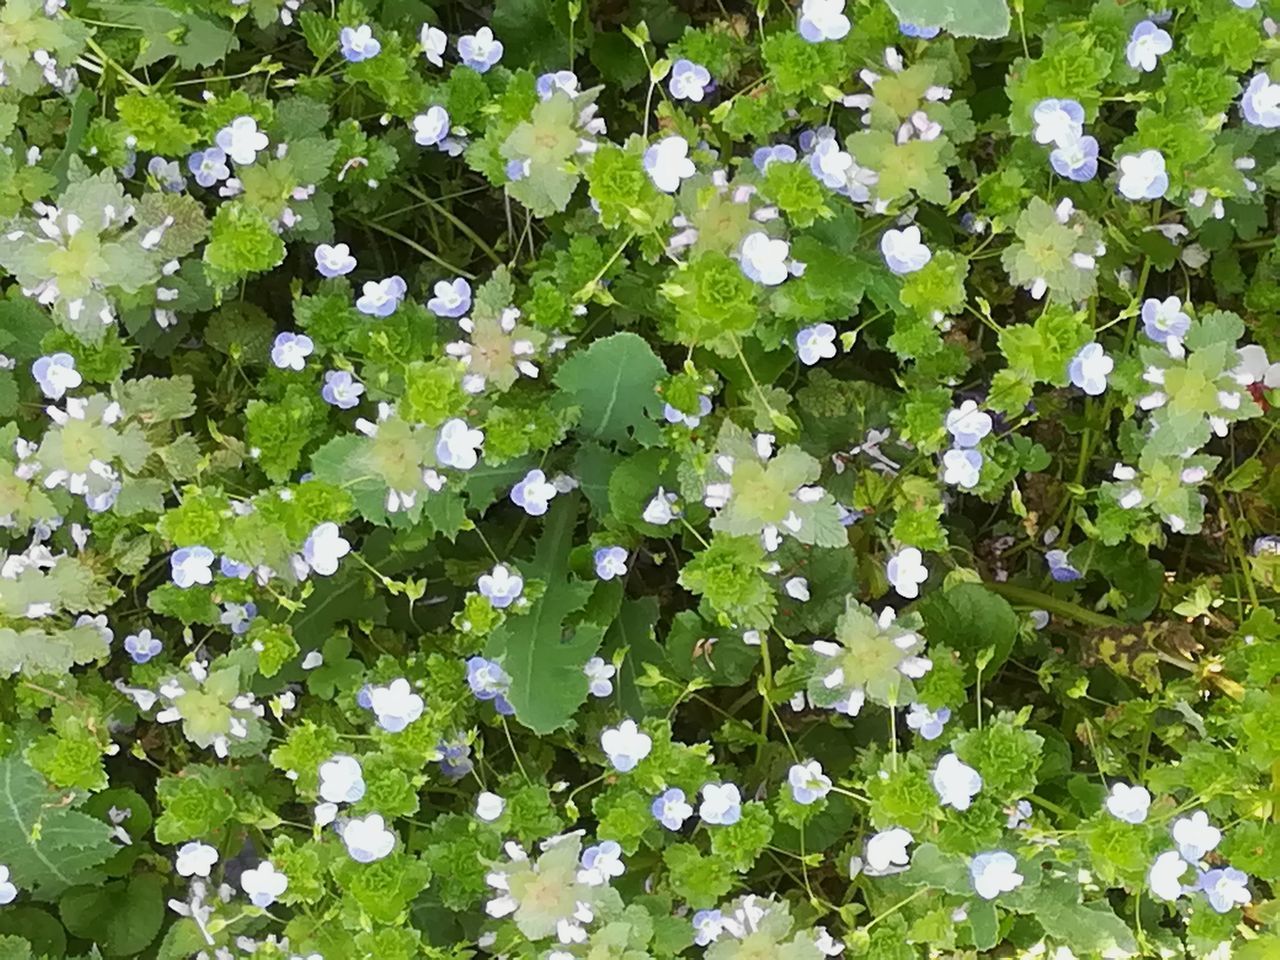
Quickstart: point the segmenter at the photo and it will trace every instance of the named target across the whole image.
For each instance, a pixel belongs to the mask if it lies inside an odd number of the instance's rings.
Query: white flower
[[[567,70],[544,73],[539,76],[536,82],[536,89],[540,99],[549,100],[558,90],[572,98],[578,96],[580,91],[578,77],[573,71]]]
[[[257,153],[268,148],[268,137],[258,130],[256,120],[249,116],[240,116],[218,132],[215,138],[216,145],[238,165],[248,165],[255,161]]]
[[[927,580],[928,572],[923,564],[921,551],[914,547],[907,547],[890,557],[886,566],[886,576],[898,594],[907,599],[914,599],[919,596],[919,587]]]
[[[1068,365],[1068,374],[1070,382],[1092,397],[1102,394],[1107,389],[1107,378],[1114,368],[1114,361],[1105,352],[1100,343],[1092,342],[1080,348]]]
[[[1126,48],[1126,58],[1130,66],[1143,72],[1151,72],[1155,70],[1159,57],[1172,50],[1172,37],[1150,20],[1145,20],[1138,23],[1134,28]]]
[[[1208,853],[1216,849],[1222,837],[1221,830],[1210,823],[1206,813],[1202,811],[1197,811],[1188,817],[1181,817],[1174,822],[1171,833],[1182,857],[1193,863],[1199,861]]]
[[[341,837],[352,859],[361,863],[370,863],[381,859],[390,854],[394,847],[396,838],[395,834],[386,828],[382,815],[374,813],[362,818],[358,818],[347,821],[341,828]]]
[[[952,410],[946,416],[945,425],[958,447],[975,447],[992,432],[993,422],[991,416],[979,408],[975,400],[965,400],[959,407]]]
[[[909,854],[907,848],[914,840],[911,833],[899,826],[876,833],[867,842],[865,851],[866,871],[869,875],[882,875],[892,872],[898,872],[893,868],[905,868],[909,863]]]
[[[922,703],[912,703],[906,719],[909,728],[916,731],[925,741],[931,741],[940,737],[951,715],[951,711],[946,707],[941,707],[935,713]]]
[[[899,275],[908,274],[919,270],[929,263],[932,257],[931,251],[923,244],[919,227],[913,224],[901,230],[893,229],[887,230],[881,239],[880,247],[887,265],[892,272]]]
[[[707,784],[702,789],[702,799],[699,809],[699,817],[708,824],[729,826],[739,821],[741,814],[741,797],[738,787],[730,782],[722,784]]]
[[[219,859],[217,849],[211,846],[197,841],[192,841],[184,844],[177,850],[176,869],[179,875],[183,877],[197,876],[208,879],[213,866]]]
[[[17,887],[11,882],[9,869],[7,865],[0,864],[0,905],[5,905],[11,903],[17,897],[18,891]]]
[[[446,109],[438,105],[432,105],[425,112],[414,117],[412,122],[415,143],[421,146],[434,146],[438,144],[448,135],[450,126],[450,118]]]
[[[276,337],[270,352],[271,361],[278,369],[289,369],[300,371],[304,369],[307,358],[313,353],[314,347],[313,341],[307,335],[283,332]]]
[[[961,811],[968,809],[974,796],[980,792],[983,782],[979,773],[973,768],[965,764],[952,752],[941,757],[932,776],[933,785],[940,798],[941,803]]]
[[[578,872],[577,877],[578,882],[591,886],[600,886],[608,883],[609,879],[622,875],[626,870],[621,858],[621,845],[615,841],[609,840],[587,848],[582,854],[581,862],[584,869]]]
[[[688,142],[681,136],[672,135],[665,137],[647,148],[643,157],[643,166],[652,181],[658,189],[668,193],[674,193],[679,187],[681,181],[694,175],[695,169],[693,161],[688,157],[689,147]]]
[[[425,705],[422,697],[413,691],[408,681],[403,678],[397,678],[388,685],[374,687],[369,690],[369,703],[378,724],[383,730],[393,733],[400,732],[421,716]]]
[[[755,231],[747,236],[742,243],[740,250],[740,262],[742,271],[748,278],[765,286],[776,286],[786,280],[789,275],[788,259],[790,251],[789,245],[785,240],[771,238],[762,231]]]
[[[844,0],[803,0],[798,28],[802,37],[810,43],[843,39],[849,32],[851,25],[849,18],[844,14]]]
[[[492,822],[498,819],[505,810],[506,802],[504,798],[490,791],[482,791],[478,796],[475,811],[477,817],[486,822]]]
[[[319,244],[316,248],[314,255],[317,271],[326,278],[334,278],[351,273],[357,267],[357,259],[351,255],[349,246],[343,242],[335,245]]]
[[[303,558],[312,571],[322,576],[330,576],[337,572],[340,559],[350,553],[351,548],[350,543],[341,536],[338,525],[333,522],[324,522],[314,528],[304,544],[302,552]]]
[[[582,670],[588,681],[588,688],[590,695],[600,698],[609,697],[613,691],[612,679],[617,672],[615,667],[600,657],[596,656],[589,659]]]
[[[840,149],[839,142],[833,137],[823,139],[818,142],[809,156],[809,166],[812,173],[824,186],[837,191],[847,188],[849,181],[849,174],[854,169],[855,161],[851,154]]]
[[[319,795],[325,801],[332,803],[355,803],[364,796],[366,788],[360,763],[355,757],[344,754],[337,754],[319,766]]]
[[[713,407],[711,399],[705,395],[698,395],[698,412],[694,414],[687,414],[669,403],[664,404],[664,418],[669,424],[682,423],[691,429],[696,428],[701,422],[702,418],[709,414]]]
[[[971,489],[980,482],[980,473],[984,458],[979,451],[971,449],[952,449],[945,452],[943,456],[944,475],[943,479],[946,484],[958,486],[964,489]]]
[[[407,291],[407,286],[402,278],[397,275],[378,281],[366,281],[362,287],[362,294],[356,301],[357,310],[366,315],[384,318],[395,312]]]
[[[601,746],[615,770],[622,772],[629,772],[642,760],[649,755],[652,748],[652,738],[638,729],[634,720],[626,719],[618,727],[605,729],[601,735]]]
[[[681,829],[684,823],[693,813],[693,807],[687,803],[684,791],[678,788],[669,788],[651,804],[651,811],[654,817],[666,828],[673,831]]]
[[[672,67],[669,83],[669,90],[673,99],[699,102],[703,100],[706,88],[711,82],[711,75],[705,66],[682,58],[675,61]]]
[[[61,399],[67,391],[79,387],[82,382],[82,375],[75,369],[75,360],[70,354],[60,352],[38,358],[32,365],[32,374],[45,397],[56,401]]]
[[[266,908],[272,905],[275,901],[288,888],[288,878],[283,874],[278,872],[270,861],[263,861],[257,867],[246,870],[241,874],[241,887],[249,897],[252,904],[261,908]]]
[[[444,31],[434,26],[423,23],[420,32],[420,44],[423,49],[425,57],[430,63],[438,68],[443,66],[443,56],[447,48],[447,36]]]
[[[1247,887],[1248,877],[1245,873],[1235,868],[1228,867],[1223,869],[1213,869],[1200,874],[1197,886],[1211,906],[1217,913],[1227,913],[1238,905],[1242,906],[1251,903],[1251,895]]]
[[[1265,72],[1259,72],[1252,77],[1241,98],[1241,108],[1245,121],[1253,125],[1269,129],[1280,127],[1280,84],[1273,83]]]
[[[608,581],[625,575],[628,570],[627,564],[628,552],[623,546],[609,546],[597,549],[594,553],[594,564],[597,577],[602,580]]]
[[[550,500],[555,497],[558,492],[553,484],[549,483],[542,469],[532,469],[512,489],[509,499],[531,516],[542,516],[547,512]]]
[[[343,410],[349,410],[359,405],[359,399],[365,390],[364,385],[358,381],[348,371],[329,370],[324,373],[324,384],[321,389],[321,394],[326,403]]]
[[[1280,362],[1271,363],[1264,348],[1256,344],[1249,344],[1237,350],[1239,365],[1231,371],[1232,377],[1242,386],[1249,386],[1260,382],[1268,389],[1280,388]]]
[[[694,930],[694,943],[699,946],[706,946],[716,941],[725,928],[725,921],[720,910],[698,910],[691,920]]]
[[[661,485],[644,510],[642,518],[645,522],[660,526],[669,524],[679,513],[673,508],[678,496],[674,493],[667,492]]]
[[[811,760],[806,763],[795,763],[789,770],[788,781],[794,800],[799,804],[808,805],[826,796],[832,788],[832,781],[824,773],[818,760]]]
[[[1035,125],[1033,136],[1037,143],[1046,145],[1051,143],[1061,147],[1077,142],[1083,134],[1084,110],[1077,100],[1070,99],[1047,98],[1038,102],[1032,112],[1032,118]]]
[[[171,577],[174,584],[181,588],[185,589],[197,584],[206,585],[212,582],[212,564],[215,558],[213,551],[203,546],[179,548],[171,556]]]
[[[373,35],[371,27],[367,24],[363,24],[356,27],[343,27],[339,33],[340,52],[344,59],[352,63],[358,63],[376,56],[381,51],[381,44]]]
[[[485,73],[500,60],[503,54],[503,44],[495,39],[491,29],[487,26],[481,28],[473,35],[462,35],[457,42],[457,48],[463,64],[479,73]]]
[[[1118,184],[1119,192],[1128,199],[1136,201],[1157,199],[1164,196],[1169,184],[1164,157],[1160,151],[1153,149],[1147,149],[1138,154],[1129,154],[1119,157],[1118,166],[1121,175]]]
[[[506,565],[496,564],[490,573],[481,575],[478,580],[477,585],[481,594],[488,599],[492,606],[497,609],[505,609],[518,599],[523,591],[523,578],[517,573],[512,572]]]
[[[795,336],[796,353],[803,364],[811,366],[822,360],[834,357],[837,351],[835,346],[836,330],[833,325],[824,322],[801,329]]]
[[[1117,782],[1112,787],[1106,802],[1107,811],[1118,819],[1131,824],[1140,824],[1146,820],[1152,796],[1144,787]]]
[[[975,891],[983,898],[989,900],[996,898],[999,894],[1017,889],[1023,882],[1024,877],[1017,872],[1017,861],[1012,855],[1004,851],[993,851],[977,854],[970,862],[970,874]]]
[[[791,598],[801,602],[807,602],[811,597],[808,581],[805,577],[796,576],[786,580],[783,586],[784,592]]]
[[[442,280],[435,283],[432,296],[427,302],[427,307],[434,315],[444,318],[457,318],[463,316],[470,310],[472,302],[472,289],[467,280],[459,277],[449,281]]]
[[[1183,885],[1180,879],[1188,869],[1188,864],[1184,862],[1177,852],[1169,851],[1159,855],[1153,863],[1148,872],[1147,878],[1149,891],[1158,898],[1169,901],[1177,900],[1183,892]]]
[[[477,465],[479,457],[479,450],[484,441],[484,434],[482,430],[470,428],[463,420],[456,418],[444,423],[440,429],[435,449],[436,458],[442,465],[468,471]]]
[[[1182,302],[1178,297],[1170,296],[1162,301],[1155,298],[1147,298],[1142,305],[1141,314],[1146,335],[1155,342],[1165,344],[1171,336],[1182,340],[1190,329],[1191,318],[1182,308]]]

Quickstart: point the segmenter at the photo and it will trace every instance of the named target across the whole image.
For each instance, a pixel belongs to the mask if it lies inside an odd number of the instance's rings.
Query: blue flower
[[[457,42],[458,51],[463,64],[479,73],[484,73],[501,60],[504,48],[502,43],[496,39],[488,26],[480,28],[474,35],[465,35],[460,37]]]
[[[1096,176],[1098,167],[1098,142],[1092,135],[1083,135],[1076,139],[1061,143],[1050,153],[1050,163],[1056,174],[1076,182],[1088,182]]]
[[[923,26],[905,22],[900,22],[899,27],[900,31],[904,36],[922,39],[932,39],[938,36],[941,31],[941,27],[935,26]]]
[[[340,31],[339,38],[341,54],[348,62],[358,63],[376,56],[381,51],[381,43],[372,35],[372,28],[365,23],[357,27],[345,27]]]
[[[343,410],[351,409],[358,405],[360,396],[364,393],[364,385],[355,379],[351,373],[344,371],[331,371],[326,372],[324,376],[324,384],[321,390],[322,398],[329,404]]]
[[[188,158],[187,164],[197,183],[203,187],[210,187],[230,177],[230,170],[227,164],[227,156],[224,150],[215,146],[202,151],[193,152]]]
[[[124,645],[125,650],[138,665],[144,664],[162,651],[162,644],[159,640],[153,637],[149,629],[144,629],[135,635],[130,635],[125,638]]]
[[[1049,567],[1052,578],[1057,582],[1071,582],[1079,579],[1084,575],[1069,562],[1067,550],[1049,550],[1045,555],[1045,559]]]

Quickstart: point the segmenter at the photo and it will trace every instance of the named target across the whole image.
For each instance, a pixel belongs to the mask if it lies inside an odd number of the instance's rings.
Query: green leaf
[[[47,629],[35,627],[26,628],[20,631],[7,627],[0,628],[0,675],[12,675],[20,672],[29,676],[49,675],[64,676],[76,665],[88,663],[107,655],[108,647],[101,633],[93,626]]]
[[[74,885],[96,882],[100,876],[96,868],[116,851],[106,824],[78,811],[75,795],[51,790],[40,775],[22,760],[10,755],[0,760],[0,862],[9,865],[15,885],[46,897],[55,896]]]
[[[647,446],[658,441],[661,432],[652,418],[660,414],[662,408],[654,388],[667,373],[665,366],[645,340],[636,334],[623,332],[596,341],[584,351],[575,354],[557,372],[554,382],[560,389],[563,402],[578,406],[582,413],[577,431],[596,440],[625,444],[634,441]]]
[[[989,39],[998,39],[1007,35],[1010,27],[1010,13],[1005,0],[889,0],[889,6],[901,21],[920,26],[938,26],[956,36]]]
[[[1135,938],[1127,924],[1117,916],[1105,902],[1086,904],[1079,903],[1080,888],[1075,882],[1058,881],[1043,883],[1037,888],[1028,912],[1033,914],[1046,933],[1079,953],[1093,954],[1107,952],[1131,953],[1137,950]]]
[[[989,678],[1009,656],[1018,632],[1018,617],[1007,601],[979,585],[966,583],[958,585],[944,592],[929,593],[914,608],[924,619],[924,635],[932,643],[943,644],[959,652],[966,665],[969,682],[973,681],[977,672],[976,661],[979,654],[988,649],[995,651],[982,672]]]
[[[522,616],[511,616],[490,634],[486,655],[499,659],[513,680],[507,697],[520,721],[539,734],[547,734],[565,725],[587,696],[587,681],[582,669],[588,659],[595,654],[604,638],[605,625],[591,623],[569,624],[568,619],[586,606],[595,584],[569,576],[569,555],[576,523],[579,497],[573,495],[558,497],[547,516],[547,521],[532,564],[521,572],[545,582],[547,590]]]
[[[59,907],[63,923],[73,935],[90,940],[102,947],[108,957],[133,956],[149,946],[158,934],[164,918],[164,879],[155,873],[140,874],[128,881],[120,880],[100,886],[77,887],[63,895]]]

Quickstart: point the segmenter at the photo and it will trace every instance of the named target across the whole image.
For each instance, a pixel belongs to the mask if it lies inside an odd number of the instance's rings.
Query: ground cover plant
[[[1280,41],[1265,0],[1018,2],[995,0],[640,0],[591,4],[575,0],[6,0],[0,17],[0,960],[129,957],[216,960],[667,960],[1280,957],[1280,445],[1280,244]]]

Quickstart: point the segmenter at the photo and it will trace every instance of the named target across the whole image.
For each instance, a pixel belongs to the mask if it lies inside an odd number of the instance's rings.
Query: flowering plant
[[[805,0],[782,4],[499,0],[488,6],[406,0],[8,0],[0,25],[0,960],[675,960],[1280,957],[1280,445],[1280,295],[1274,199],[1280,185],[1280,31],[1265,0],[1005,4],[1005,0]]]

